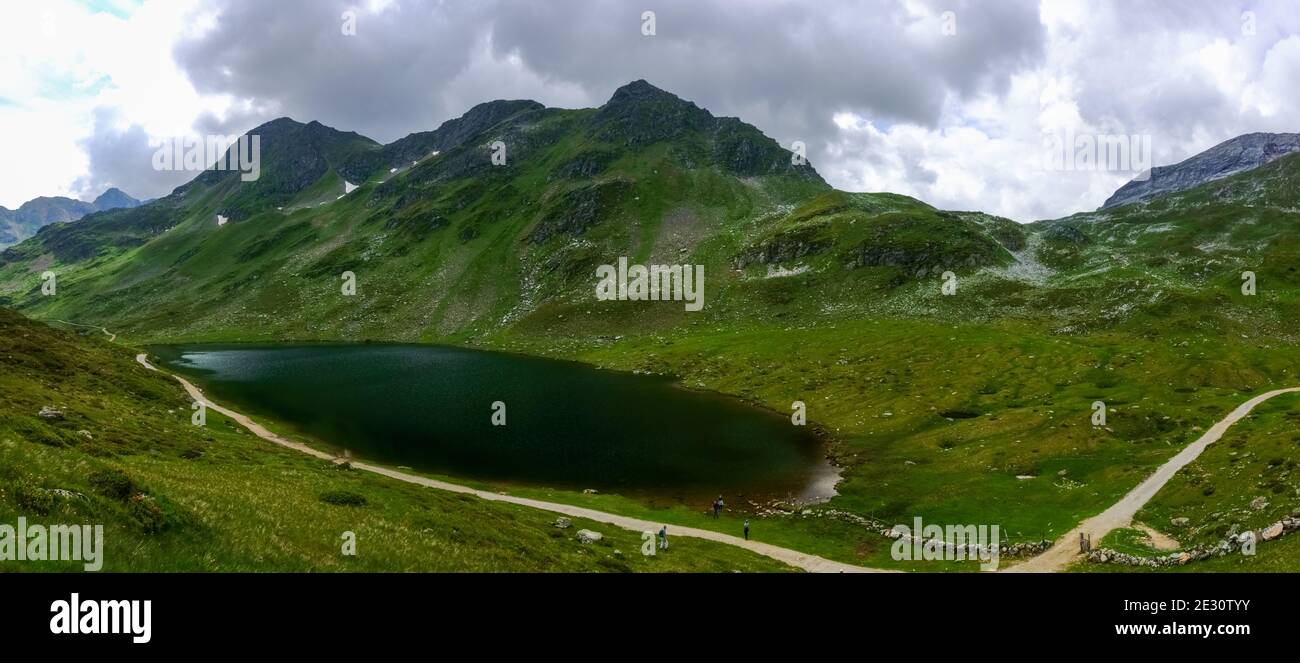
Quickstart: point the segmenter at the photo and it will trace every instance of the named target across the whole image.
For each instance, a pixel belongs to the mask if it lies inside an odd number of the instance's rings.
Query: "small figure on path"
[[[748,519],[745,519],[743,526],[744,536],[745,540],[749,540],[750,523]]]
[[[666,530],[666,524],[661,529],[658,534],[659,540],[659,548],[662,550],[668,550],[668,542]]]
[[[725,504],[721,495],[719,495],[713,504],[713,515],[715,519],[719,518],[721,512],[724,508]]]

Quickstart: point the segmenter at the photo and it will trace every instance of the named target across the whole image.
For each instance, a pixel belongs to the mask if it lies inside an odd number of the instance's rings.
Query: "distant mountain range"
[[[1031,314],[1064,331],[1110,327],[1158,310],[1162,320],[1207,310],[1232,312],[1218,303],[1224,287],[1248,269],[1275,286],[1294,280],[1299,154],[1287,155],[1289,136],[1245,135],[1175,166],[1157,168],[1151,183],[1127,184],[1120,197],[1141,202],[1027,225],[983,213],[944,211],[900,194],[838,192],[813,167],[748,123],[712,113],[642,80],[618,88],[599,108],[559,109],[524,100],[487,101],[439,127],[383,145],[354,133],[281,117],[248,132],[261,137],[261,178],[245,182],[238,171],[205,171],[163,199],[51,227],[0,254],[0,302],[28,312],[102,324],[138,338],[443,340],[519,332],[619,335],[629,328],[653,331],[706,322],[726,325],[824,316],[925,315],[938,311],[972,320]],[[635,264],[702,264],[708,276],[705,312],[687,315],[679,303],[640,307],[593,300],[594,270],[622,259]],[[961,278],[966,297],[941,299],[934,282],[949,273]],[[59,298],[41,297],[39,276],[47,268],[60,272]],[[358,297],[338,297],[338,279],[349,271],[359,280]],[[1211,327],[1226,332],[1244,316]]]
[[[1263,166],[1278,158],[1300,150],[1300,133],[1251,133],[1231,139],[1174,165],[1153,168],[1148,179],[1131,181],[1116,191],[1103,205],[1103,209],[1146,200],[1163,195],[1187,190],[1206,183]]]
[[[122,208],[135,208],[143,203],[116,188],[110,188],[92,202],[87,202],[64,197],[38,197],[23,204],[14,211],[0,206],[0,249],[16,244],[33,235],[41,228],[52,223],[74,221],[90,213]]]

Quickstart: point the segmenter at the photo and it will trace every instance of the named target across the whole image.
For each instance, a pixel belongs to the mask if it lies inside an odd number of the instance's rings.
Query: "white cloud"
[[[197,0],[118,2],[113,12],[94,12],[81,2],[50,0],[9,7],[0,27],[0,145],[9,158],[0,162],[0,203],[11,207],[37,195],[96,194],[103,186],[129,181],[136,196],[159,196],[179,182],[136,167],[144,137],[165,138],[193,131],[236,132],[285,113],[388,140],[430,128],[484,100],[528,97],[563,108],[597,105],[619,84],[643,77],[723,115],[740,116],[783,143],[804,140],[814,164],[832,184],[848,189],[900,191],[944,208],[979,209],[1026,221],[1095,208],[1129,177],[1127,173],[1061,173],[1042,168],[1044,132],[1152,134],[1157,163],[1175,162],[1242,132],[1296,130],[1300,107],[1293,89],[1300,76],[1300,17],[1289,0],[1131,3],[1124,0],[959,0],[789,1],[659,0],[658,36],[648,40],[639,34],[639,14],[621,3],[507,3],[496,0],[459,0],[430,4],[383,0],[280,0],[268,4]],[[353,7],[360,13],[355,37],[340,36],[340,12]],[[950,6],[956,13],[957,36],[943,37],[939,25]],[[1254,33],[1243,30],[1242,11],[1254,11]]]
[[[833,184],[844,188],[903,192],[944,208],[977,209],[1027,221],[1095,209],[1133,173],[1052,171],[1043,168],[1043,133],[1152,135],[1156,165],[1177,162],[1234,136],[1255,131],[1300,131],[1295,82],[1300,80],[1300,20],[1280,2],[1215,4],[1211,10],[1190,12],[1176,3],[1148,5],[1104,0],[1042,0],[1039,13],[1048,39],[1043,60],[1012,75],[1004,94],[982,95],[947,105],[936,125],[883,124],[867,116],[838,115],[839,135],[816,164]],[[1241,31],[1241,14],[1248,5],[1257,12],[1258,30],[1253,36]]]
[[[462,112],[481,102],[500,98],[515,99],[531,99],[552,107],[577,108],[599,105],[605,100],[595,98],[578,84],[562,81],[549,81],[531,69],[517,53],[497,53],[493,46],[490,34],[482,34],[473,48],[465,68],[448,81],[440,90],[443,108],[461,109],[452,113]]]
[[[1265,118],[1278,118],[1294,122],[1300,115],[1300,104],[1298,100],[1296,87],[1300,79],[1300,36],[1292,36],[1276,43],[1265,55],[1260,74],[1256,80],[1245,83],[1242,87],[1243,111],[1253,111]]]
[[[200,111],[219,112],[230,102],[218,96],[199,97],[170,54],[172,46],[187,29],[186,15],[196,6],[195,0],[179,0],[141,4],[115,3],[112,13],[95,11],[83,4],[66,0],[49,0],[45,2],[7,5],[5,20],[0,22],[0,139],[6,159],[0,161],[0,205],[14,207],[37,195],[64,195],[91,198],[102,191],[78,190],[92,163],[84,142],[98,130],[125,133],[134,126],[157,138],[188,132]],[[157,195],[158,191],[127,191],[136,196]],[[149,169],[147,160],[139,168]]]

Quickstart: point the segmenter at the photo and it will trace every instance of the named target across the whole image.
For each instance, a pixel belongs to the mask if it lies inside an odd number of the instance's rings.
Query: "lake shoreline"
[[[161,363],[204,384],[205,390],[276,424],[296,436],[306,439],[316,448],[340,455],[348,448],[358,458],[366,458],[392,467],[411,468],[437,476],[454,478],[503,489],[549,489],[575,492],[596,489],[603,493],[623,495],[640,503],[698,505],[707,493],[724,492],[734,504],[784,502],[810,506],[834,499],[843,469],[830,457],[833,439],[815,424],[795,434],[784,427],[785,417],[761,405],[719,392],[688,387],[673,377],[609,369],[586,362],[487,348],[472,348],[454,345],[387,342],[316,341],[305,343],[272,343],[250,341],[210,343],[152,343],[144,348]],[[673,482],[649,485],[643,476],[640,485],[625,482],[614,485],[583,480],[524,479],[507,475],[459,471],[454,468],[428,464],[387,453],[373,453],[351,435],[321,434],[321,429],[281,415],[273,403],[234,397],[199,366],[185,366],[176,354],[187,351],[204,353],[278,351],[297,351],[323,348],[331,353],[369,352],[373,349],[399,355],[414,352],[425,356],[461,358],[467,353],[495,361],[520,361],[568,370],[581,371],[576,382],[591,381],[591,375],[601,375],[597,382],[635,380],[638,388],[630,394],[638,397],[662,388],[678,394],[673,402],[692,406],[693,410],[720,411],[729,417],[740,416],[750,429],[758,422],[760,429],[769,429],[780,422],[780,436],[806,439],[807,450],[799,454],[807,459],[780,472],[796,471],[803,477],[797,489],[763,490],[731,488],[691,488],[690,477],[700,474],[701,468],[688,467],[694,474]],[[614,440],[623,434],[635,439],[639,433],[633,420],[610,436],[586,442],[599,457],[606,439]],[[652,411],[637,416],[661,419],[674,414],[653,401],[647,405],[633,403],[634,409]],[[761,445],[747,438],[739,449],[762,449]],[[661,435],[654,444],[672,448],[672,443]],[[693,453],[708,452],[707,440],[705,448],[685,447]],[[664,467],[680,466],[668,461]],[[336,440],[350,440],[344,445]],[[392,377],[384,373],[383,381]],[[390,443],[385,451],[393,451]]]

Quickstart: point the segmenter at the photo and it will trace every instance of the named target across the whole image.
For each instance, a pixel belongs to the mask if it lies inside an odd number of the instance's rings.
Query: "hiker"
[[[743,525],[744,537],[747,542],[749,539],[750,524],[748,519],[746,519]]]
[[[659,542],[659,546],[660,550],[668,550],[668,543],[666,529],[666,524],[661,529],[658,534]]]
[[[725,505],[725,504],[721,495],[719,495],[713,504],[713,515],[715,519],[719,518],[721,512]]]

